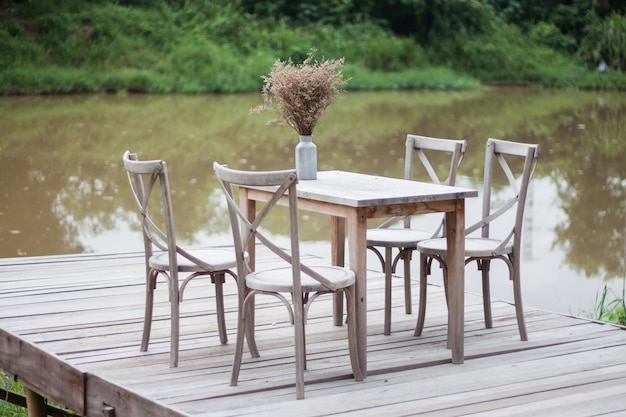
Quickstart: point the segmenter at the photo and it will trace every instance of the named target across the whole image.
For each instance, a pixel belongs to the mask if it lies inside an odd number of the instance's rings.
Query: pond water
[[[223,201],[210,167],[214,160],[242,169],[292,169],[297,135],[287,127],[265,125],[270,115],[250,115],[248,110],[261,102],[258,94],[236,95],[90,95],[26,97],[0,97],[0,258],[95,252],[112,253],[143,250],[137,217],[126,179],[120,163],[123,152],[128,149],[145,159],[166,159],[170,173],[178,239],[187,244],[230,243],[229,229]],[[605,285],[621,295],[625,277],[626,235],[626,94],[613,92],[519,89],[487,89],[467,92],[349,92],[327,109],[314,133],[320,170],[338,169],[398,177],[403,175],[404,141],[407,133],[468,140],[468,151],[459,172],[458,185],[481,189],[484,146],[488,137],[541,144],[541,157],[530,191],[523,236],[522,285],[525,305],[584,316],[593,311],[596,297]],[[304,250],[328,256],[328,218],[303,212],[301,228]],[[493,281],[492,296],[511,301],[512,289],[504,270]],[[478,219],[480,198],[467,200],[467,224]],[[480,283],[474,266],[467,267],[467,290],[478,292]],[[273,234],[287,235],[284,222],[278,217],[271,226]]]

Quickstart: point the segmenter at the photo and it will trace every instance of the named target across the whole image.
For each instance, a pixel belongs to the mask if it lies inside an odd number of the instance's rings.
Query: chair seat
[[[465,239],[465,257],[487,257],[496,255],[512,253],[513,249],[513,243],[510,241],[505,245],[503,249],[496,253],[496,250],[503,240],[475,237],[473,238],[469,237]],[[447,243],[445,238],[438,238],[436,239],[429,239],[418,242],[417,246],[419,251],[423,254],[431,256],[444,256],[446,253]]]
[[[367,245],[372,246],[406,248],[415,248],[418,241],[430,239],[434,233],[430,232],[407,228],[379,228],[377,229],[371,229],[367,230]]]
[[[179,254],[177,256],[178,268],[180,272],[189,272],[189,273],[206,271],[210,272],[215,271],[221,271],[236,267],[236,259],[234,251],[223,249],[199,249],[195,250],[188,250],[189,254],[209,264],[211,268],[200,266]],[[155,254],[150,258],[149,263],[150,267],[157,270],[169,270],[169,259],[167,251]]]
[[[292,292],[293,284],[293,271],[291,267],[285,267],[249,273],[246,278],[246,286],[252,289],[262,291],[280,292],[284,293],[288,292]],[[348,268],[331,266],[311,266],[309,267],[333,283],[339,288],[345,288],[355,284],[355,273]],[[309,292],[325,291],[329,290],[319,282],[302,271],[301,278],[302,292]]]

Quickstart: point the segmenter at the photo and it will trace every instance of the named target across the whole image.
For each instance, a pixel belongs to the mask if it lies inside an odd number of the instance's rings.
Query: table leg
[[[446,224],[448,280],[449,323],[448,330],[448,343],[452,351],[452,363],[457,364],[462,364],[464,360],[464,300],[465,238],[464,234],[465,222],[464,214],[465,210],[465,202],[463,198],[455,201],[455,210],[446,213]]]
[[[330,238],[331,242],[331,255],[332,265],[340,266],[344,266],[345,262],[345,219],[340,217],[331,216],[330,221],[330,226],[331,234]],[[333,313],[335,326],[343,326],[343,296],[339,293],[334,293],[334,306]]]
[[[364,378],[367,376],[367,301],[366,250],[366,241],[367,219],[363,210],[358,208],[351,212],[347,220],[348,226],[349,265],[352,270],[356,273],[355,296],[355,312],[358,352],[361,371]]]

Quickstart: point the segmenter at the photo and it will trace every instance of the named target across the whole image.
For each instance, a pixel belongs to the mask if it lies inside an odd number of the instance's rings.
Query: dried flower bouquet
[[[314,128],[325,109],[339,98],[341,87],[349,81],[343,78],[343,69],[344,59],[328,60],[322,58],[321,62],[313,60],[314,51],[311,51],[306,59],[299,65],[294,65],[290,58],[286,63],[277,59],[268,76],[262,76],[264,83],[262,91],[263,104],[251,109],[251,113],[271,112],[276,113],[277,117],[269,121],[269,125],[275,123],[292,127],[299,135],[304,136],[312,135]]]

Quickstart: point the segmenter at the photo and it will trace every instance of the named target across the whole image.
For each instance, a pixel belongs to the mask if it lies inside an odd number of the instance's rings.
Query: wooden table
[[[446,212],[446,234],[448,242],[449,324],[448,334],[453,364],[464,363],[464,227],[465,198],[478,196],[476,190],[384,177],[340,171],[318,171],[318,180],[302,181],[297,184],[298,208],[331,216],[331,240],[333,265],[343,265],[346,224],[348,234],[349,266],[356,274],[356,303],[355,310],[359,361],[364,377],[367,371],[367,313],[366,242],[367,219],[403,215],[440,212]],[[251,220],[256,216],[256,201],[265,202],[272,196],[272,190],[253,188],[240,188],[241,207]],[[251,262],[254,262],[254,248],[250,247]]]

